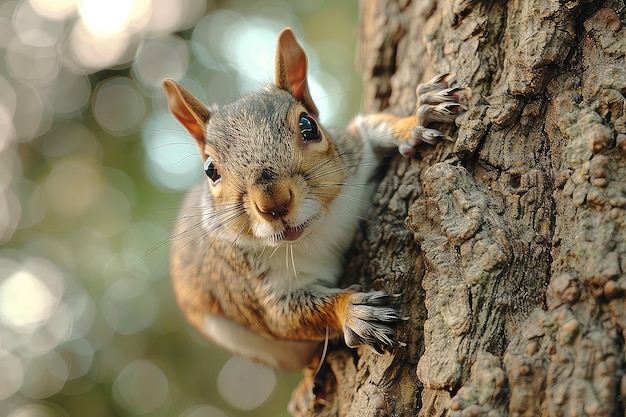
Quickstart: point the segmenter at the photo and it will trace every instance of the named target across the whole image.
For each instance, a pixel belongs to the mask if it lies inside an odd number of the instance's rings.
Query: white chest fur
[[[266,284],[279,293],[283,293],[295,287],[303,287],[316,284],[331,288],[336,287],[343,263],[343,255],[352,241],[361,220],[369,208],[374,185],[370,183],[373,173],[378,165],[374,163],[361,163],[358,169],[345,182],[340,193],[329,206],[322,222],[305,238],[292,245],[283,244],[276,248],[266,248],[257,260],[261,262],[261,267],[266,273]],[[375,157],[368,146],[364,146],[365,150],[361,161],[371,161]]]

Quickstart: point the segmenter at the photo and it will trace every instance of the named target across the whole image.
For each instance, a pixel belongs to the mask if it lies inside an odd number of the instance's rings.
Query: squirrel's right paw
[[[397,312],[389,306],[392,296],[382,291],[376,291],[368,293],[357,292],[350,295],[344,329],[344,338],[347,345],[352,348],[362,345],[366,345],[381,355],[386,352],[393,353],[402,343],[397,340],[394,329],[388,326],[401,320]]]
[[[442,123],[452,123],[458,115],[466,111],[466,107],[459,103],[459,100],[466,90],[465,88],[452,86],[453,82],[453,74],[448,73],[446,74],[440,74],[427,82],[419,85],[416,90],[417,100],[417,115],[418,125],[413,128],[413,137],[426,143],[433,144],[442,139],[448,139],[445,135],[437,129],[432,127],[433,124]]]

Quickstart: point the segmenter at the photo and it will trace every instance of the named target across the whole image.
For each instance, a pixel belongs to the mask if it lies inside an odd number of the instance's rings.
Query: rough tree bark
[[[461,0],[361,0],[360,61],[365,79],[364,112],[386,110],[405,115],[413,111],[416,85],[440,72],[456,72],[459,83],[470,86],[473,92],[467,103],[469,111],[457,120],[458,128],[449,132],[457,141],[423,150],[421,159],[393,161],[379,186],[369,218],[350,253],[346,280],[402,294],[399,309],[411,319],[399,326],[399,336],[408,344],[393,357],[339,349],[330,352],[320,378],[324,385],[325,403],[313,403],[314,416],[625,416],[624,337],[626,324],[626,9],[622,0],[591,1],[543,0],[475,1]],[[297,390],[291,404],[294,415],[310,415],[311,403]]]

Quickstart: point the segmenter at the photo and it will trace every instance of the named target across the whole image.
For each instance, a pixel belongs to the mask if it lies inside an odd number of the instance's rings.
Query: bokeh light
[[[133,66],[133,72],[142,85],[151,88],[160,88],[162,79],[168,77],[179,79],[186,74],[190,57],[187,43],[179,37],[173,36],[164,36],[157,39],[148,39],[144,41],[138,49]]]
[[[29,271],[20,270],[14,273],[4,280],[0,288],[0,319],[4,325],[9,327],[18,332],[31,332],[39,327],[48,321],[55,310],[59,299],[50,290],[47,285]]]
[[[0,350],[0,368],[2,371],[0,374],[0,401],[10,397],[18,391],[22,385],[24,377],[24,371],[21,360],[17,356],[6,350]]]
[[[218,376],[217,383],[218,390],[225,400],[235,407],[244,410],[251,410],[255,409],[268,400],[276,386],[276,377],[274,371],[268,368],[237,358],[231,358],[223,367]]]
[[[125,77],[114,77],[101,82],[96,88],[93,99],[93,113],[96,120],[103,129],[116,136],[126,136],[138,130],[146,114],[146,105],[144,97],[134,81]]]
[[[208,405],[197,405],[190,408],[181,413],[180,417],[228,417],[223,411],[216,407]]]
[[[129,363],[120,373],[113,384],[114,397],[120,406],[134,414],[142,415],[153,412],[165,402],[169,394],[169,386],[168,379],[161,369],[153,363],[146,360],[140,359]]]
[[[345,124],[359,106],[360,80],[353,70],[357,13],[355,1],[281,0],[254,2],[243,0],[9,0],[0,2],[0,267],[0,416],[21,417],[116,416],[196,417],[287,416],[286,405],[299,374],[280,373],[235,358],[208,343],[184,321],[174,299],[168,277],[168,243],[182,194],[204,175],[196,144],[169,113],[161,82],[164,77],[176,78],[205,103],[225,103],[272,80],[276,35],[284,26],[292,26],[309,53],[310,87],[325,124]]]
[[[50,403],[40,403],[38,404],[28,404],[18,409],[11,413],[8,417],[68,417],[67,413],[61,408]]]

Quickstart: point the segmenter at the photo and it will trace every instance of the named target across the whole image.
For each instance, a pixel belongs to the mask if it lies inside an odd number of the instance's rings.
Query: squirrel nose
[[[279,218],[285,215],[289,212],[293,198],[291,191],[285,190],[274,195],[261,199],[256,202],[256,207],[260,215],[269,221]]]

